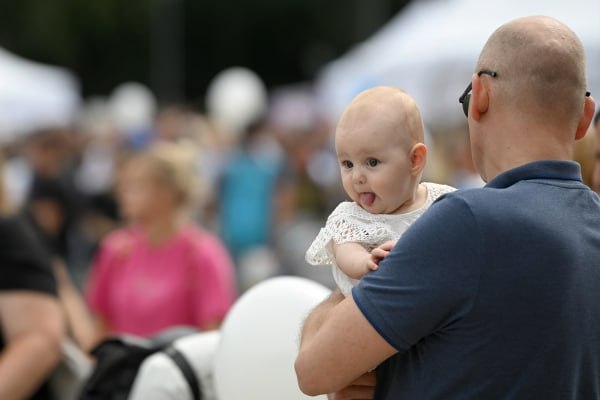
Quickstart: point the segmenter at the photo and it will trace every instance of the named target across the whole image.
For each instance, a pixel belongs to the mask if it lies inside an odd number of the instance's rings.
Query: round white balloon
[[[276,277],[263,282],[253,287],[238,300],[226,318],[221,330],[221,340],[216,354],[214,375],[215,385],[219,400],[257,399],[266,400],[282,400],[309,399],[298,388],[294,367],[294,362],[298,351],[300,330],[303,322],[308,313],[329,294],[330,290],[315,282],[300,277]]]
[[[147,87],[140,83],[134,82],[128,82],[122,84],[115,88],[110,97],[109,102],[109,108],[111,116],[116,126],[119,131],[126,134],[134,132],[141,129],[147,129],[152,125],[157,106],[157,102],[154,95]]]
[[[211,118],[216,122],[221,134],[231,137],[238,137],[248,125],[266,114],[267,104],[267,90],[262,80],[251,70],[241,67],[233,67],[220,72],[211,82],[207,91],[206,103],[208,112]]]

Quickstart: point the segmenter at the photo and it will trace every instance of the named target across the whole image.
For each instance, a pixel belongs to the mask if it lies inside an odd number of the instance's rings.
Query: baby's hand
[[[386,256],[391,251],[396,244],[397,242],[397,240],[392,240],[388,241],[377,247],[379,248],[376,249],[380,249],[386,252]]]
[[[370,253],[368,257],[366,262],[368,270],[370,271],[374,271],[378,269],[378,262],[379,262],[376,257],[373,256],[373,253]]]
[[[359,276],[353,276],[349,275],[354,279],[360,279],[367,274],[372,271],[374,271],[378,269],[377,261],[375,259],[370,253],[367,253],[364,258],[363,264],[361,265],[366,266],[366,270],[364,267],[361,268],[361,272]]]
[[[371,258],[368,264],[368,268],[373,271],[378,269],[379,263],[382,260],[387,256],[396,243],[396,241],[387,241],[381,245],[371,251]]]

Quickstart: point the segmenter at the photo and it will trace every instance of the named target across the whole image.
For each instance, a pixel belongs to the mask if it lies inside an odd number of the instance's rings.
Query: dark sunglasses
[[[469,105],[471,94],[472,87],[472,83],[470,82],[465,90],[459,98],[459,103],[463,104],[462,105],[463,111],[466,117],[468,117]],[[498,72],[494,71],[486,70],[482,70],[477,73],[478,76],[482,76],[480,75],[485,74],[492,76],[490,77],[496,77]]]
[[[472,87],[472,83],[469,83],[467,87],[460,97],[458,102],[462,104],[463,111],[466,117],[468,117],[469,105],[471,94]],[[497,71],[483,70],[477,73],[478,76],[481,76],[482,74],[486,74],[492,77],[497,77]],[[586,97],[589,97],[591,94],[588,90],[585,94]]]

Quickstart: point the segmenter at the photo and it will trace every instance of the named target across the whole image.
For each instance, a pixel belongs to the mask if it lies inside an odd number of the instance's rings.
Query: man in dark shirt
[[[482,189],[460,191],[444,196],[407,231],[377,270],[365,277],[346,300],[336,292],[310,315],[305,324],[296,369],[301,389],[308,394],[331,393],[347,387],[339,398],[422,399],[600,399],[600,198],[582,183],[579,165],[571,161],[574,141],[584,136],[594,115],[594,102],[587,92],[583,49],[576,35],[562,23],[548,17],[528,17],[509,22],[493,33],[481,53],[472,82],[460,101],[466,104],[474,163],[487,185]],[[377,366],[377,383],[373,395],[373,376],[363,374]]]
[[[0,400],[14,400],[28,398],[43,400],[51,398],[43,383],[60,360],[61,350],[60,344],[63,337],[64,325],[62,314],[56,294],[56,286],[48,257],[32,231],[24,221],[16,218],[0,216]]]

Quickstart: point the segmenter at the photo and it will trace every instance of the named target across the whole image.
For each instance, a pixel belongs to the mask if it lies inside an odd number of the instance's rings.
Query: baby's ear
[[[425,167],[426,162],[427,158],[427,149],[424,143],[418,143],[413,146],[410,153],[411,173],[415,176],[422,173]]]

